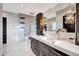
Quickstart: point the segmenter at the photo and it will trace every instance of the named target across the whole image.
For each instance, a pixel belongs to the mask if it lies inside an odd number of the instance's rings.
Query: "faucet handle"
[[[70,40],[74,40],[76,38],[69,38]]]

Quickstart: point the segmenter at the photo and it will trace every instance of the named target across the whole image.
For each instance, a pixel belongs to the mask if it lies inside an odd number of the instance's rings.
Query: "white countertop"
[[[69,55],[74,56],[79,56],[79,46],[68,42],[64,40],[58,40],[54,37],[50,37],[42,36],[35,35],[31,35],[30,37],[35,38],[37,40],[46,44],[59,50]]]

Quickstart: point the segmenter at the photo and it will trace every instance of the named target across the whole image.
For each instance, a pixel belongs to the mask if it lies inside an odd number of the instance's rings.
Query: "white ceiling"
[[[15,13],[19,13],[31,15],[30,13],[34,13],[34,15],[35,15],[40,12],[44,13],[51,8],[53,8],[58,4],[56,3],[3,3],[3,10],[6,11]]]

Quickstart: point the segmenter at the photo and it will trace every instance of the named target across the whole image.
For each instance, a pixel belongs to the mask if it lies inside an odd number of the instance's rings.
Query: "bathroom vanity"
[[[31,41],[31,48],[34,53],[38,56],[79,56],[79,46],[75,45],[76,44],[69,43],[65,41],[57,40],[53,38],[50,38],[53,40],[51,40],[48,38],[44,36],[40,36],[36,35],[37,36],[30,36],[29,38]]]
[[[31,37],[30,36],[31,42],[31,48],[34,53],[38,56],[68,56],[68,55],[52,47],[47,45],[48,44],[44,44],[44,43],[37,40]]]
[[[78,16],[79,9],[78,11],[79,7],[79,4],[76,4],[76,6],[74,5],[72,4],[67,7],[61,10],[56,11],[56,16],[54,20],[54,18],[50,19],[51,21],[48,20],[47,25],[47,31],[51,31],[49,34],[44,32],[43,29],[41,30],[42,25],[41,27],[40,24],[40,19],[44,17],[37,17],[36,21],[37,19],[37,35],[32,35],[28,38],[31,40],[31,48],[34,53],[38,56],[79,56],[79,42],[78,37],[79,39],[79,32],[78,34],[79,25],[78,27],[79,23],[79,19],[78,21],[79,17],[78,18],[79,14]],[[52,29],[53,27],[54,26],[50,24],[54,24],[52,23],[55,22],[56,23],[55,27],[56,25],[56,29],[54,30]],[[56,32],[54,34],[50,34],[54,31]],[[62,30],[63,28],[64,30],[65,27],[66,31],[63,30],[63,32]],[[39,14],[36,16],[41,16]],[[57,31],[60,29],[61,29],[61,31]],[[44,34],[44,36],[41,35]],[[53,19],[54,21],[52,21]],[[50,39],[49,37],[50,35]],[[76,10],[75,8],[76,7]],[[72,12],[69,12],[70,11]],[[72,13],[73,12],[75,13]]]

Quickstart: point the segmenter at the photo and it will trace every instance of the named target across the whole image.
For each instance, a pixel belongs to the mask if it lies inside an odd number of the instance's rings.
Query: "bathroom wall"
[[[3,15],[5,17],[7,17],[7,43],[12,43],[17,41],[18,39],[18,27],[17,29],[18,23],[18,14],[8,12],[4,12]]]
[[[0,2],[0,57],[2,54],[2,4]]]
[[[35,27],[34,29],[35,25],[34,22],[35,18],[33,16],[22,14],[18,14],[4,11],[3,16],[6,17],[7,17],[7,43],[9,44],[10,43],[14,43],[21,40],[18,38],[20,37],[19,34],[19,22],[20,18],[18,17],[25,17],[25,29],[26,31],[25,36],[29,36],[31,32],[35,33]],[[31,26],[30,24],[31,22]]]

